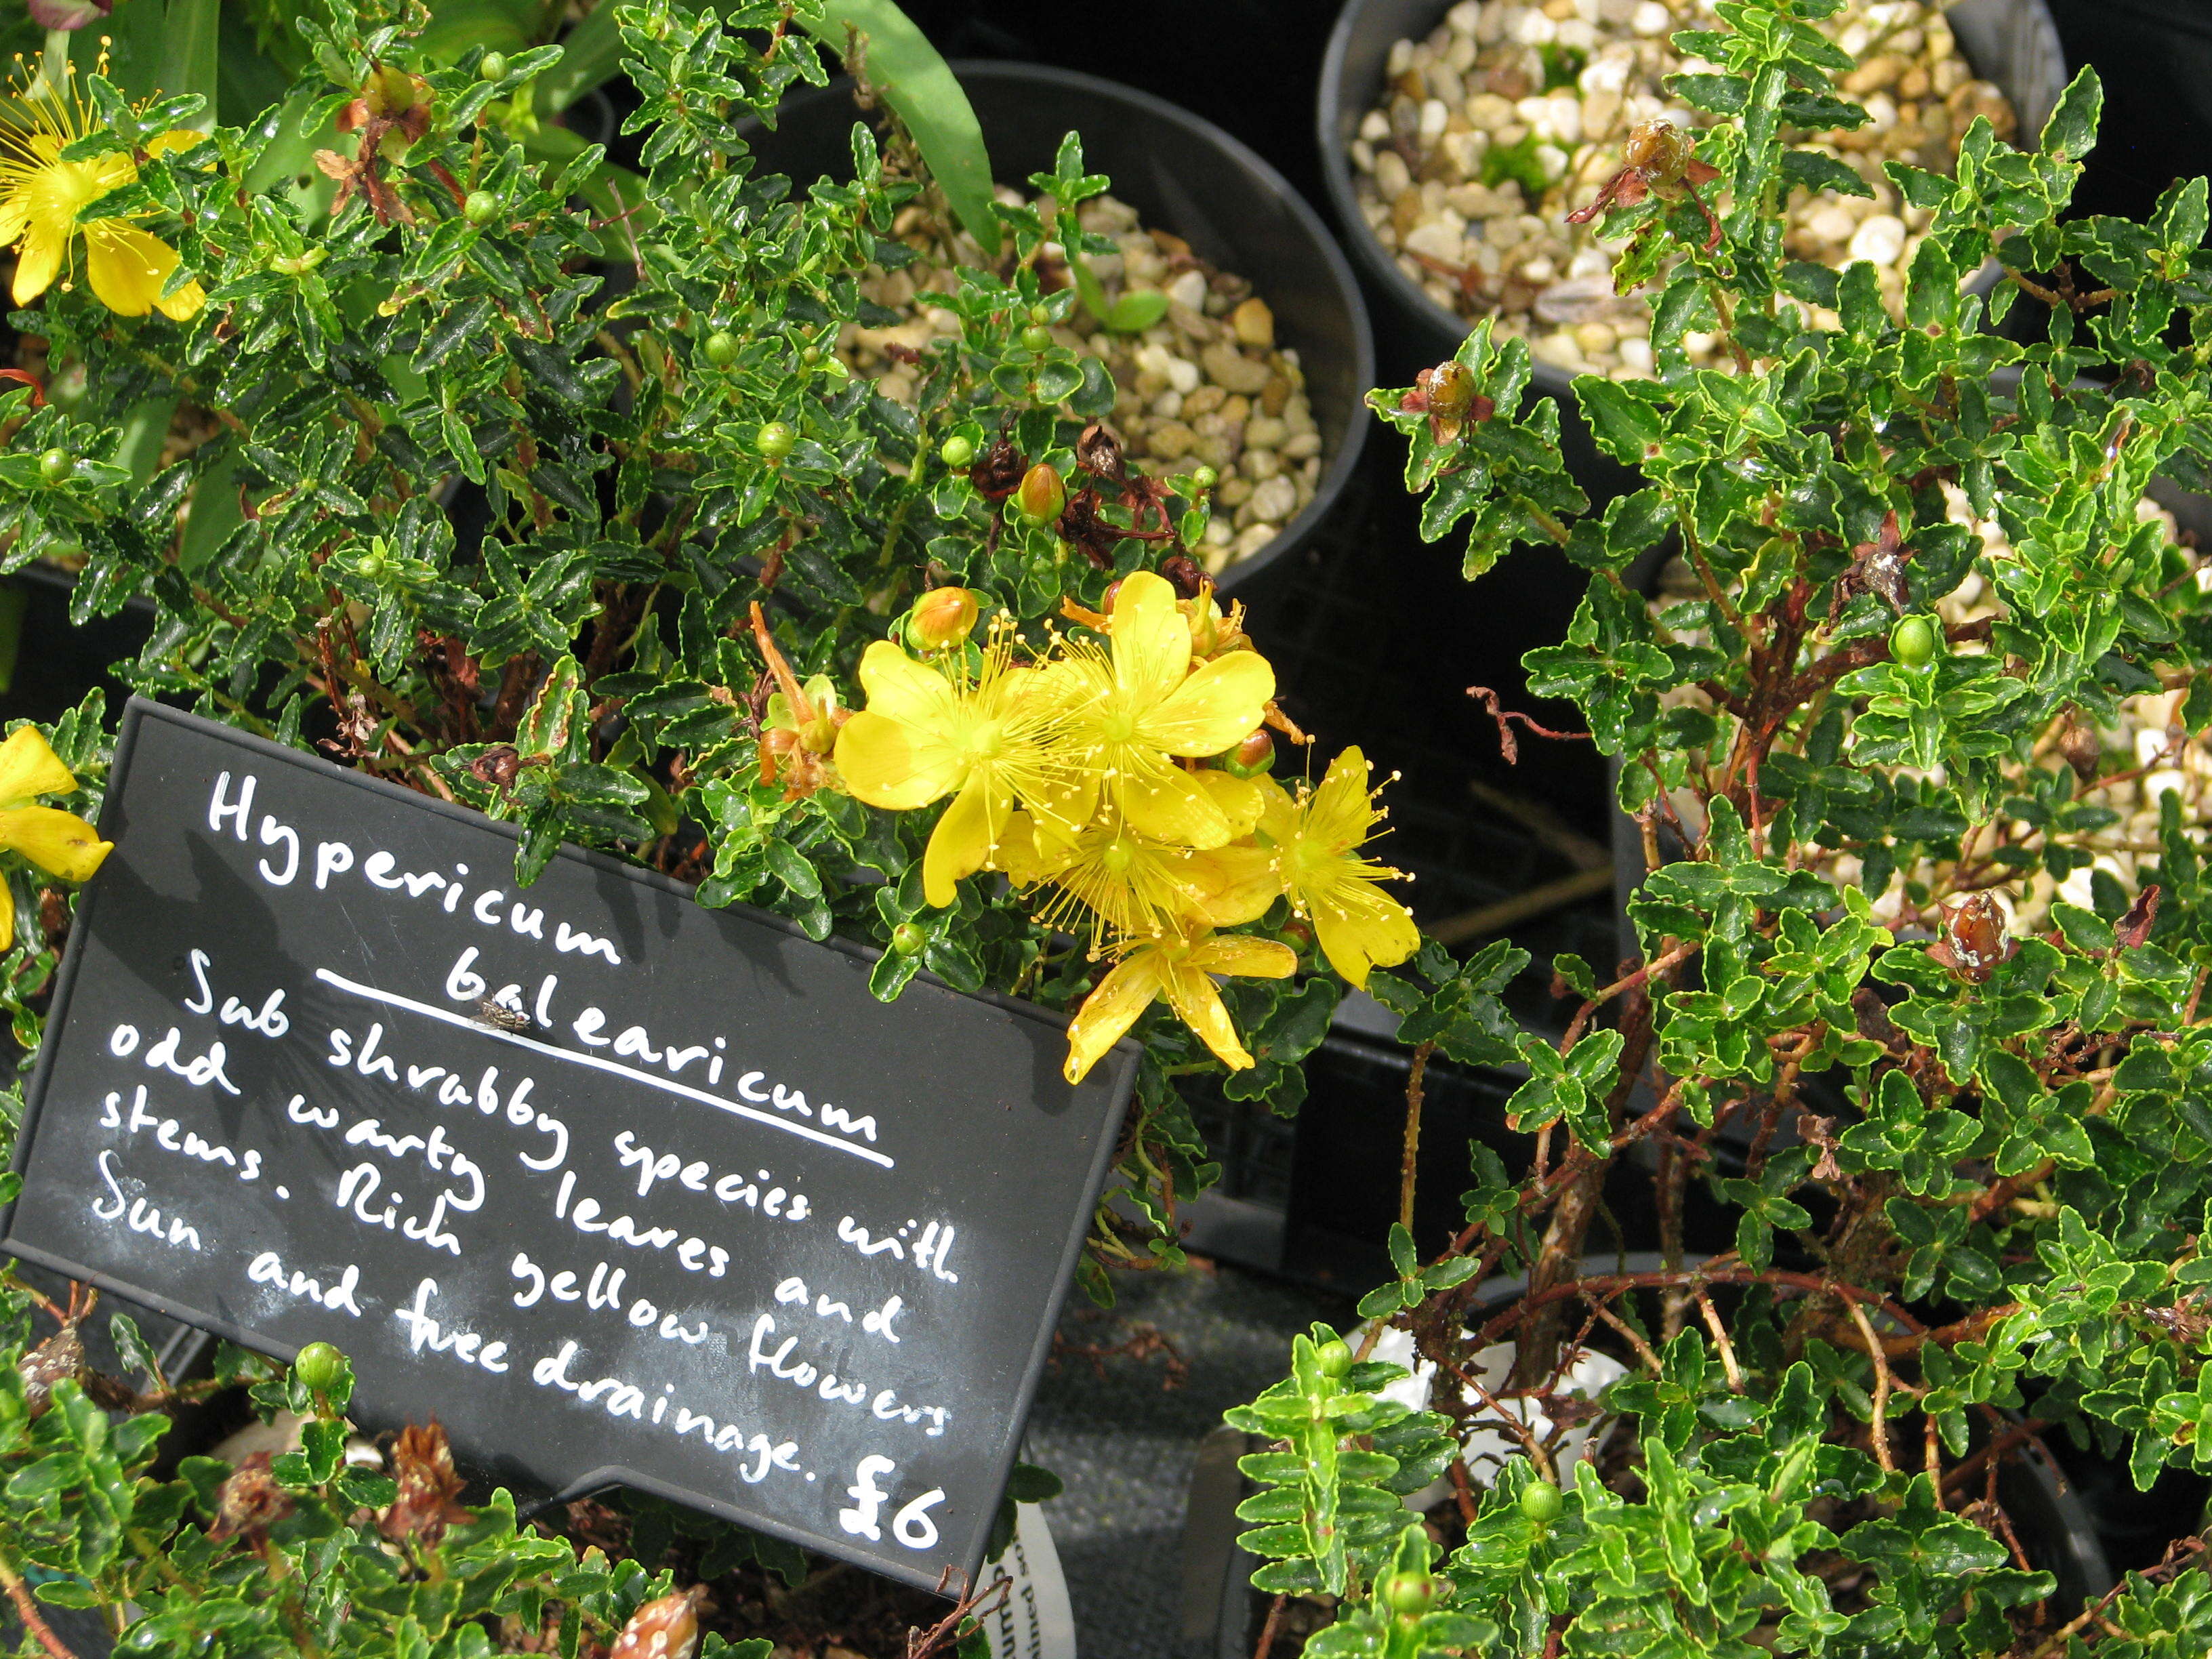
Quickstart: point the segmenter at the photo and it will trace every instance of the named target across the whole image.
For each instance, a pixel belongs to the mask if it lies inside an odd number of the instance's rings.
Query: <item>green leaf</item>
[[[836,52],[845,51],[849,28],[866,35],[866,74],[872,83],[912,133],[932,173],[962,224],[988,254],[997,256],[1001,228],[992,210],[992,168],[979,121],[951,70],[920,29],[890,0],[827,0],[818,17],[799,9],[792,19]]]
[[[2102,83],[2094,68],[2085,64],[2067,87],[2045,124],[2039,143],[2043,154],[2076,161],[2094,149],[2103,104]]]

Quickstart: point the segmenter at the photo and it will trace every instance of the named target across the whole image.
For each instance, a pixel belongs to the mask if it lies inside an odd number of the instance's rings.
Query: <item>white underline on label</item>
[[[555,1047],[410,998],[349,980],[324,968],[315,969],[317,977],[339,988],[364,998],[402,1008],[483,1036],[506,1042],[562,1061],[587,1066],[668,1092],[866,1159],[886,1169],[895,1168],[894,1159],[884,1153],[671,1079],[660,1078],[600,1057]]]

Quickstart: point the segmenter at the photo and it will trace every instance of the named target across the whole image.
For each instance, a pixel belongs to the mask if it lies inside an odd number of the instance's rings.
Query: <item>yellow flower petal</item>
[[[1207,972],[1187,957],[1164,959],[1164,989],[1171,1008],[1231,1069],[1250,1069],[1255,1063],[1241,1042],[1218,991]]]
[[[1296,971],[1297,953],[1282,942],[1237,935],[1209,937],[1192,952],[1193,964],[1212,973],[1259,978],[1285,978]]]
[[[14,732],[0,746],[0,806],[24,803],[39,795],[70,793],[76,786],[73,775],[54,753],[45,736],[33,726],[27,725]]]
[[[106,219],[82,227],[86,242],[86,270],[90,287],[101,303],[120,316],[143,315],[161,302],[163,286],[179,258],[177,252],[158,239],[121,219]],[[175,302],[185,299],[182,290],[161,308],[173,316]],[[189,317],[199,307],[196,299],[180,314]]]
[[[25,806],[0,811],[0,846],[16,851],[46,872],[72,882],[86,881],[98,868],[112,845],[100,839],[94,828],[76,815],[49,807]]]
[[[1139,571],[1123,579],[1116,593],[1110,622],[1111,656],[1115,676],[1129,708],[1141,709],[1162,702],[1183,682],[1190,662],[1190,626],[1178,609],[1173,586],[1155,573]]]
[[[178,129],[167,131],[147,140],[144,148],[150,155],[160,155],[188,150],[206,140],[207,135],[196,131]]]
[[[858,671],[869,709],[895,719],[921,723],[939,722],[951,719],[957,701],[953,689],[939,672],[913,659],[890,641],[876,641],[865,652]]]
[[[1160,990],[1160,952],[1154,947],[1136,951],[1116,965],[1085,1000],[1069,1026],[1069,1052],[1063,1073],[1069,1082],[1079,1082],[1095,1064],[1129,1029],[1155,999]]]
[[[0,880],[0,951],[11,949],[14,940],[14,925],[15,908],[12,894],[6,882]]]
[[[1267,912],[1282,891],[1272,851],[1245,842],[1188,854],[1182,870],[1191,913],[1214,927],[1229,927],[1255,921]]]
[[[947,745],[911,724],[867,709],[854,714],[839,732],[835,749],[835,763],[849,791],[865,804],[889,810],[913,810],[941,798],[957,786],[964,769],[959,757]]]
[[[1419,947],[1419,933],[1407,909],[1368,880],[1340,882],[1310,908],[1317,941],[1333,968],[1352,984],[1364,988],[1372,966],[1392,966],[1408,959]]]
[[[26,305],[43,293],[58,275],[66,255],[70,233],[66,225],[56,226],[42,217],[32,216],[26,225],[17,252],[17,263],[10,292],[16,305]]]
[[[979,870],[989,862],[1011,813],[1011,800],[990,787],[989,779],[979,774],[970,777],[934,828],[924,855],[924,895],[930,906],[943,908],[955,902],[957,880]]]
[[[1219,847],[1231,839],[1231,824],[1209,792],[1188,772],[1154,755],[1125,750],[1121,757],[1123,770],[1117,781],[1117,799],[1123,817],[1139,834],[1156,841],[1200,848]]]
[[[1173,755],[1195,757],[1218,754],[1249,734],[1260,723],[1265,705],[1274,694],[1275,680],[1271,665],[1255,652],[1238,650],[1210,661],[1183,679],[1166,698],[1141,715],[1137,731],[1140,739]]]
[[[1366,839],[1376,816],[1370,799],[1370,765],[1358,747],[1344,749],[1331,763],[1322,785],[1316,790],[1306,820],[1305,833],[1319,844],[1342,850],[1359,844]]]
[[[1239,778],[1218,769],[1205,769],[1193,775],[1222,811],[1231,827],[1232,839],[1249,836],[1259,823],[1266,801],[1258,779]]]

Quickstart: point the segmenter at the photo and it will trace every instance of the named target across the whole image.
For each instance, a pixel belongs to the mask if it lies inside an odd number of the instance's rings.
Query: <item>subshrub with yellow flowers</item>
[[[951,905],[959,878],[995,869],[1037,900],[1039,918],[1113,964],[1084,1001],[1071,1026],[1066,1074],[1077,1080],[1159,1000],[1233,1070],[1254,1066],[1214,983],[1215,975],[1283,979],[1297,970],[1297,953],[1281,940],[1233,931],[1259,921],[1281,900],[1310,925],[1327,959],[1347,981],[1364,986],[1370,966],[1402,962],[1419,942],[1407,909],[1377,884],[1398,873],[1360,855],[1380,818],[1358,749],[1340,754],[1319,787],[1292,795],[1246,756],[1273,756],[1274,672],[1240,629],[1241,607],[1224,617],[1208,588],[1186,601],[1163,576],[1141,569],[1115,583],[1105,613],[1069,607],[1083,634],[1053,633],[1039,656],[1018,657],[1010,618],[1000,617],[980,647],[963,631],[916,656],[889,639],[869,646],[858,670],[867,702],[839,728],[834,754],[842,786],[868,805],[904,812],[948,800],[923,853],[924,893],[931,906]],[[923,599],[921,613],[963,608],[943,589]]]

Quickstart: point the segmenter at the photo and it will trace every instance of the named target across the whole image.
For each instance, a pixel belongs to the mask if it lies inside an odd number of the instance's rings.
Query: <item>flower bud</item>
[[[312,1391],[319,1394],[327,1393],[337,1384],[344,1374],[347,1362],[342,1352],[331,1343],[319,1340],[308,1343],[299,1350],[294,1360],[294,1370],[300,1382]]]
[[[939,459],[949,468],[957,471],[968,468],[974,461],[976,448],[971,439],[956,433],[944,441],[939,451]]]
[[[1024,518],[1032,524],[1042,525],[1058,520],[1066,504],[1066,487],[1058,471],[1048,463],[1039,462],[1028,470],[1016,494],[1017,507]]]
[[[770,422],[762,426],[755,439],[755,449],[763,457],[773,461],[781,459],[791,453],[795,445],[795,434],[789,425],[781,422]]]
[[[708,362],[717,368],[726,367],[734,360],[738,349],[738,343],[735,336],[726,331],[718,331],[709,335],[704,344],[704,354]]]
[[[1427,1612],[1434,1601],[1435,1586],[1433,1578],[1426,1573],[1401,1572],[1393,1575],[1383,1586],[1383,1598],[1393,1611],[1407,1617],[1416,1617]]]
[[[893,951],[902,956],[911,956],[921,951],[927,944],[927,933],[918,924],[909,921],[898,924],[892,932],[890,943]]]
[[[1252,778],[1271,772],[1276,757],[1275,745],[1270,732],[1261,727],[1217,758],[1220,769],[1238,778]]]
[[[1334,1340],[1321,1346],[1316,1352],[1316,1362],[1323,1375],[1334,1378],[1340,1378],[1347,1373],[1353,1361],[1352,1351],[1342,1340]]]
[[[1900,617],[1893,628],[1889,641],[1893,658],[1905,668],[1915,670],[1925,669],[1933,660],[1937,652],[1936,631],[1930,617],[1917,612]]]
[[[1053,343],[1053,337],[1048,329],[1040,325],[1032,324],[1021,330],[1020,343],[1029,352],[1040,354],[1049,349]]]
[[[1191,483],[1194,489],[1200,492],[1212,489],[1218,483],[1218,474],[1216,469],[1209,465],[1201,465],[1191,474]]]
[[[67,450],[58,447],[47,449],[40,457],[39,465],[41,478],[49,484],[59,483],[70,477],[75,468],[75,459]]]
[[[468,193],[464,204],[464,216],[470,223],[479,226],[486,225],[498,214],[499,198],[489,191],[479,190]]]
[[[508,61],[503,54],[492,51],[485,54],[479,63],[477,72],[479,79],[488,82],[497,82],[505,79],[508,72]]]
[[[916,601],[910,613],[907,629],[907,642],[912,649],[927,652],[941,649],[964,641],[971,634],[981,611],[975,593],[963,587],[945,586],[931,590]]]
[[[698,1607],[708,1594],[705,1585],[696,1585],[689,1589],[647,1602],[635,1612],[617,1636],[608,1659],[690,1659],[699,1644]]]
[[[1517,1501],[1522,1513],[1526,1519],[1538,1525],[1547,1525],[1558,1519],[1563,1509],[1563,1498],[1559,1489],[1549,1480],[1532,1480],[1521,1489]]]
[[[371,113],[396,118],[405,114],[428,89],[427,85],[396,65],[380,66],[372,75],[368,84],[362,91]]]

